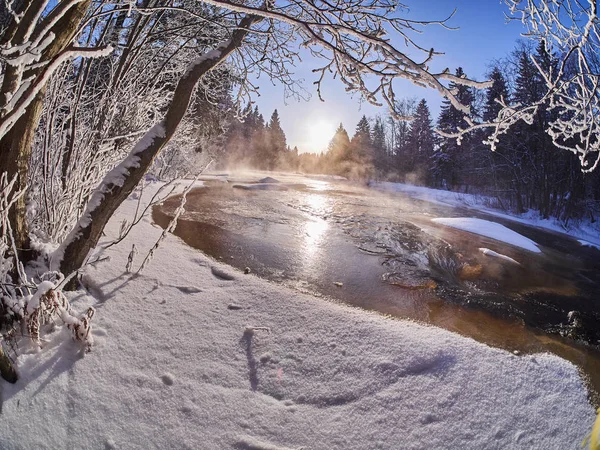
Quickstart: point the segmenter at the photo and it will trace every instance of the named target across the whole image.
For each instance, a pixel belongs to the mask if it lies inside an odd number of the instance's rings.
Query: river
[[[448,329],[490,345],[523,354],[551,352],[571,361],[581,369],[589,388],[591,402],[597,406],[600,402],[600,302],[600,251],[584,247],[568,236],[489,216],[478,211],[417,200],[400,193],[385,193],[341,181],[282,174],[269,174],[279,182],[255,184],[261,175],[250,174],[233,177],[207,177],[206,187],[193,190],[187,196],[186,211],[179,220],[175,233],[190,245],[237,268],[308,293],[385,314],[391,317],[415,320]],[[436,224],[430,220],[439,217],[476,217],[500,223],[536,242],[543,252],[534,253],[485,237]],[[181,200],[177,195],[153,210],[153,220],[165,228]],[[479,248],[487,248],[514,259],[519,265],[483,254]]]

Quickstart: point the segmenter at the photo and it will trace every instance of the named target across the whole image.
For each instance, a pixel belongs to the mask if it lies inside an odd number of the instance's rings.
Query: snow
[[[514,259],[502,254],[496,252],[490,249],[486,248],[479,248],[479,251],[483,254],[487,256],[493,257],[509,262],[513,264],[520,265],[520,263],[515,260]]]
[[[584,246],[594,248],[600,250],[600,244],[587,241],[588,240],[581,239],[577,241]]]
[[[91,325],[96,346],[87,355],[62,327],[47,335],[43,350],[19,355],[18,364],[20,379],[14,386],[1,381],[2,417],[0,424],[0,449],[110,448],[127,449],[201,448],[206,449],[398,449],[533,448],[556,449],[577,448],[592,428],[595,416],[576,366],[551,354],[518,356],[433,327],[387,317],[327,301],[245,274],[211,259],[169,234],[156,252],[154,260],[140,276],[124,273],[132,243],[141,250],[134,268],[163,231],[146,218],[121,243],[101,251],[111,261],[88,266],[83,282],[94,296],[80,292],[70,295],[71,306],[80,311],[92,306],[97,309]],[[106,240],[115,239],[123,219],[131,217],[137,202],[128,199],[108,225]],[[153,195],[148,187],[143,196]]]
[[[468,208],[494,216],[560,233],[567,234],[572,237],[580,238],[595,246],[600,246],[600,229],[589,222],[582,222],[576,225],[572,225],[567,228],[557,218],[543,219],[539,218],[539,212],[532,210],[522,214],[514,214],[489,207],[493,202],[492,198],[480,195],[460,193],[400,183],[381,182],[379,183],[371,183],[371,187],[381,191],[400,192],[408,195],[413,198],[441,205]]]
[[[209,51],[195,59],[188,67],[182,77],[186,77],[201,64],[208,60],[213,60],[221,58],[224,50],[231,44],[231,40],[226,40],[218,45],[216,48]]]
[[[27,313],[31,313],[34,310],[40,306],[40,299],[42,295],[46,294],[48,290],[56,288],[52,282],[48,281],[43,281],[38,285],[35,293],[31,296],[24,297],[27,303]]]
[[[276,184],[271,182],[265,183],[241,184],[235,184],[231,187],[238,189],[247,190],[268,190],[283,191],[288,190],[288,187],[280,184]]]
[[[112,191],[116,187],[122,187],[128,175],[130,169],[139,167],[140,158],[139,154],[149,149],[157,138],[164,138],[166,132],[164,120],[161,120],[148,130],[144,136],[139,140],[126,158],[109,172],[107,173],[99,187],[92,195],[86,206],[85,210],[77,224],[70,233],[53,254],[51,258],[53,270],[58,270],[62,262],[65,251],[69,244],[78,239],[82,231],[90,225],[92,220],[92,214],[101,204],[104,199],[105,194]]]
[[[439,224],[476,234],[494,239],[532,252],[539,253],[541,252],[536,243],[529,239],[519,234],[500,224],[482,219],[470,218],[434,218],[432,221]]]

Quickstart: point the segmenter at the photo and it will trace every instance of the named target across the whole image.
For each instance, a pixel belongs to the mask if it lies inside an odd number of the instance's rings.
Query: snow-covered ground
[[[475,218],[435,218],[431,220],[438,224],[466,231],[491,238],[535,253],[540,253],[541,251],[535,242],[517,233],[502,225],[497,223]]]
[[[486,207],[490,199],[479,195],[465,194],[400,183],[381,182],[372,184],[373,188],[384,191],[404,193],[414,198],[437,204],[471,208],[498,217],[537,227],[562,233],[567,233],[571,236],[577,238],[582,245],[600,249],[600,230],[589,223],[583,222],[566,230],[557,219],[541,219],[538,212],[532,211],[519,215],[512,215],[504,211]]]
[[[22,354],[17,362],[21,379],[14,385],[2,382],[2,419],[0,423],[0,448],[5,449],[274,449],[483,449],[503,448],[577,449],[590,429],[595,417],[576,367],[552,354],[517,356],[437,328],[389,318],[312,297],[236,271],[183,244],[178,238],[169,235],[157,250],[152,264],[139,276],[124,273],[132,243],[141,251],[134,263],[134,269],[162,232],[146,217],[123,242],[102,252],[111,259],[88,268],[84,280],[94,297],[80,292],[72,298],[73,307],[81,311],[91,304],[97,308],[93,326],[96,347],[85,356],[62,328],[49,335],[43,350]],[[122,219],[131,215],[136,202],[128,199],[109,225],[106,240],[116,237]]]

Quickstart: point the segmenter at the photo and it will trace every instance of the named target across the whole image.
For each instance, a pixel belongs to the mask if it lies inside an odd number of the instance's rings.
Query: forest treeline
[[[485,128],[470,134],[460,140],[441,136],[436,130],[449,135],[466,126],[465,116],[445,99],[438,117],[434,119],[425,100],[401,99],[398,109],[414,119],[409,121],[395,120],[390,116],[363,117],[350,135],[341,123],[326,150],[320,154],[302,153],[287,146],[277,110],[267,122],[257,107],[246,107],[243,121],[234,120],[222,139],[223,148],[219,161],[225,168],[248,167],[260,169],[332,174],[363,181],[371,179],[406,182],[431,187],[484,195],[492,199],[493,206],[519,213],[529,210],[539,211],[541,218],[556,217],[566,222],[586,217],[594,222],[600,209],[600,177],[598,172],[582,173],[577,155],[555,147],[545,130],[548,122],[554,119],[547,109],[541,108],[530,123],[521,121],[500,137],[494,152],[482,142],[487,137]],[[532,48],[521,43],[510,56],[494,64],[488,75],[494,85],[480,93],[467,86],[451,84],[461,103],[470,107],[472,121],[492,121],[501,108],[497,100],[528,105],[543,97],[545,84],[531,57],[545,65],[557,64],[542,44]],[[467,77],[461,67],[454,73],[460,77]]]

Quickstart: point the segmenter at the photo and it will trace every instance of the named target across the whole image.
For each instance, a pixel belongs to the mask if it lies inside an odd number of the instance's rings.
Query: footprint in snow
[[[166,373],[160,377],[163,383],[168,386],[172,386],[174,382],[174,378],[172,374],[168,373]]]
[[[233,275],[221,269],[214,266],[212,266],[211,269],[212,274],[217,278],[223,280],[228,281],[232,281],[236,279],[237,278]]]
[[[173,286],[181,292],[185,294],[191,294],[203,292],[202,289],[192,286]]]

